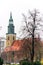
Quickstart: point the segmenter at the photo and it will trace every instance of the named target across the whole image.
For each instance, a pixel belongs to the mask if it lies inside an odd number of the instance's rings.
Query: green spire
[[[12,13],[11,11],[10,14],[9,24],[13,24]]]
[[[12,12],[10,12],[10,16],[8,28],[8,34],[14,34],[14,27],[13,23]]]

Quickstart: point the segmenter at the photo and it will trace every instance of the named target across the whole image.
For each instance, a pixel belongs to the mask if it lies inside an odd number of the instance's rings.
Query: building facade
[[[6,47],[11,46],[14,40],[16,40],[16,34],[14,30],[14,26],[12,17],[12,13],[10,13],[10,16],[8,28],[8,33],[6,33]]]
[[[0,55],[1,57],[1,53],[4,51],[5,47],[5,38],[4,37],[0,37]]]
[[[27,38],[29,39],[18,40],[14,41],[12,45],[12,46],[5,48],[4,52],[3,53],[2,58],[3,58],[5,62],[12,63],[12,62],[15,63],[21,62],[19,61],[27,58],[28,58],[29,61],[31,61],[31,50],[32,46],[31,48],[32,42],[32,38]],[[34,49],[34,61],[37,60],[41,60],[43,55],[42,53],[41,55],[41,48],[42,48],[40,44],[41,44],[41,41],[37,38],[34,39],[35,44]],[[28,41],[28,42],[27,43],[27,41]]]

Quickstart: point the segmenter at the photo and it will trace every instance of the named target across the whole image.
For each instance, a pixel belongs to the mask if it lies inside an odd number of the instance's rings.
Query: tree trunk
[[[32,46],[31,57],[31,62],[33,62],[34,58],[34,28],[33,30],[32,41]]]

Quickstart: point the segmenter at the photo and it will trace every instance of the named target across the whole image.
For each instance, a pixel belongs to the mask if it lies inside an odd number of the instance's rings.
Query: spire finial
[[[12,12],[10,12],[10,19],[12,19]]]
[[[10,17],[9,21],[13,21],[12,16],[12,12],[10,12]]]

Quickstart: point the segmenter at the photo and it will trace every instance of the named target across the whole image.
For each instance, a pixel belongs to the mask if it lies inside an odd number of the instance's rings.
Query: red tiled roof
[[[17,40],[13,42],[12,46],[8,47],[6,47],[4,51],[6,52],[11,51],[20,51],[22,49],[22,45],[25,43],[23,43],[26,39],[22,40]],[[32,42],[32,38],[29,38],[28,41]],[[35,40],[39,41],[38,38],[35,38]]]
[[[4,51],[6,52],[11,51],[19,51],[21,47],[22,41],[23,40],[17,40],[13,42],[14,44],[12,46],[8,47],[6,47]]]
[[[4,52],[6,52],[10,51],[10,47],[6,47],[4,50]]]

